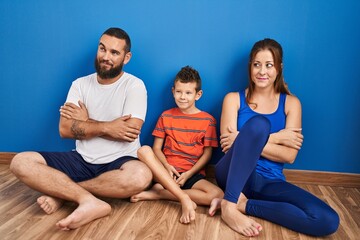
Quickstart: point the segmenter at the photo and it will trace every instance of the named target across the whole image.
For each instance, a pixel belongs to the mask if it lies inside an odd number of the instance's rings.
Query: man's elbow
[[[71,138],[71,136],[68,131],[67,131],[64,129],[60,127],[59,130],[59,134],[61,138]]]
[[[61,138],[71,138],[73,137],[71,132],[70,131],[69,125],[68,127],[66,124],[61,124],[60,122],[59,127],[59,134]]]

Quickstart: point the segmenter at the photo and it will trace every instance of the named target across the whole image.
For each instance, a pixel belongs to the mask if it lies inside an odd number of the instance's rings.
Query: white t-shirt
[[[141,119],[145,121],[147,106],[147,92],[144,84],[142,80],[128,73],[124,73],[116,82],[109,85],[103,85],[98,82],[96,73],[78,79],[73,82],[68,94],[66,102],[70,102],[78,105],[78,100],[82,101],[88,110],[89,118],[99,121],[111,121],[122,116],[130,114],[132,117]],[[101,164],[111,162],[122,156],[130,156],[137,157],[136,153],[140,145],[140,136],[133,142],[127,142],[113,141],[97,137],[87,140],[76,140],[76,150],[81,154],[85,161],[94,164]]]

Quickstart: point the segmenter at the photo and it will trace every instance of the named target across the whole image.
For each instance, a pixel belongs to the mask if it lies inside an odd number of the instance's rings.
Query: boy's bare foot
[[[210,205],[209,212],[208,212],[210,216],[214,216],[217,210],[221,208],[221,203],[222,199],[220,198],[215,198],[211,201]]]
[[[178,199],[181,204],[182,208],[182,214],[180,218],[180,222],[184,224],[187,224],[195,220],[195,210],[197,206],[195,202],[193,202],[187,194],[184,194],[182,199]],[[150,189],[151,190],[140,192],[139,194],[133,195],[130,199],[130,201],[134,203],[139,201],[150,200],[154,200],[163,199],[162,193],[160,192],[165,190],[163,186],[161,184],[157,183]]]
[[[45,213],[50,214],[54,213],[55,212],[63,205],[64,201],[64,200],[58,198],[52,197],[45,195],[41,196],[37,199],[37,201],[38,205],[42,208]]]
[[[250,237],[259,235],[260,231],[262,230],[262,226],[255,221],[240,212],[237,208],[237,204],[235,203],[230,202],[224,199],[223,199],[221,203],[221,217],[227,225],[235,231],[245,236]]]
[[[64,230],[76,229],[83,225],[88,223],[98,218],[100,218],[110,214],[111,210],[111,206],[107,203],[101,200],[94,198],[92,198],[80,204],[70,215],[63,219],[57,222],[56,225],[59,229]]]
[[[131,196],[130,201],[134,203],[139,201],[150,200],[156,200],[161,199],[160,191],[163,190],[164,190],[164,188],[161,184],[157,183],[150,189],[151,190],[143,191],[135,195]]]
[[[180,202],[182,206],[182,214],[180,218],[180,223],[187,224],[195,220],[195,210],[197,207],[196,203],[192,201],[188,195],[186,193],[183,198],[180,201]]]

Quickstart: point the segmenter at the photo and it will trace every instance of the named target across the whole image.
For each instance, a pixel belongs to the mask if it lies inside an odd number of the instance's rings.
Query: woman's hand
[[[222,152],[226,153],[231,147],[237,136],[239,132],[240,131],[235,131],[230,127],[228,127],[228,131],[230,132],[221,135],[220,138],[220,143],[222,150]]]
[[[303,136],[301,132],[302,129],[300,128],[286,128],[280,131],[271,135],[274,135],[270,137],[269,141],[275,141],[274,143],[282,145],[299,150],[301,148],[303,141]]]

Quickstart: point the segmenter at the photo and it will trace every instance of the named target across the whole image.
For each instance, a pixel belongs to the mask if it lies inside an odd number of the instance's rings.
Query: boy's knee
[[[218,198],[223,198],[224,194],[222,190],[216,185],[212,183],[208,180],[204,180],[210,182],[211,186],[208,187],[207,190],[203,190],[206,192],[206,197],[208,202],[210,203],[213,199]]]
[[[152,148],[149,146],[145,145],[141,147],[140,147],[137,152],[137,155],[139,159],[143,159],[147,154],[152,153]]]
[[[224,194],[222,190],[220,188],[216,187],[216,190],[215,188],[212,192],[211,190],[212,193],[211,200],[215,198],[223,198]]]
[[[223,198],[224,197],[224,193],[219,187],[216,194],[216,198]]]

